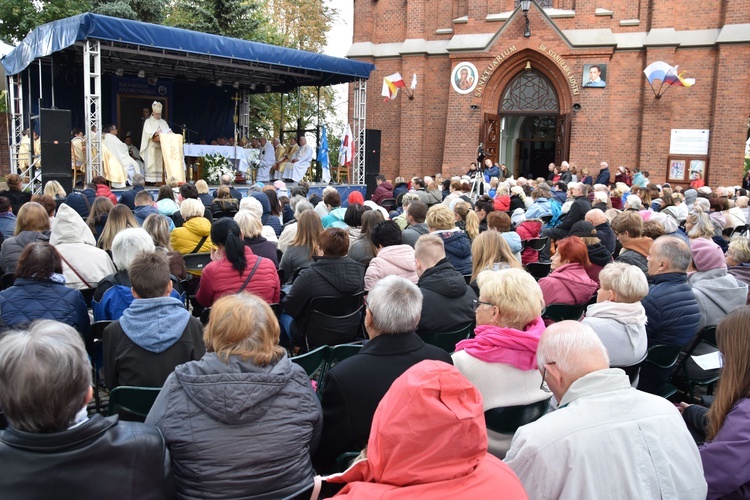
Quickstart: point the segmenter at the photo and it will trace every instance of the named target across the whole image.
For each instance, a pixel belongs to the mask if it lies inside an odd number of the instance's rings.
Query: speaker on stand
[[[45,109],[40,109],[40,128],[42,171],[42,181],[43,185],[52,180],[57,180],[68,194],[73,190],[72,181],[71,154],[71,110]]]
[[[380,172],[381,130],[367,129],[365,131],[365,181],[367,188],[367,200],[371,197],[377,186],[375,178]]]

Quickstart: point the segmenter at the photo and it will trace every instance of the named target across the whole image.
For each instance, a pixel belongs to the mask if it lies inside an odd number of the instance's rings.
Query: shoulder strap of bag
[[[198,244],[191,253],[197,253],[203,245],[207,239],[207,236],[203,236],[205,237],[202,237]]]
[[[70,263],[61,253],[60,255],[61,258],[74,273],[82,282],[87,288],[92,288],[92,287],[83,277]]]
[[[237,294],[241,293],[246,287],[255,273],[263,257],[257,256],[258,257],[254,266],[251,272],[248,276],[247,278],[238,291]]]

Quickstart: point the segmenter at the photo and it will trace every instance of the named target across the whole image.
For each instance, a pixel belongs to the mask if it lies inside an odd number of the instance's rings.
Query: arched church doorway
[[[549,163],[558,163],[567,158],[569,142],[569,116],[561,114],[559,100],[554,86],[545,75],[536,70],[524,69],[511,79],[501,95],[497,114],[485,114],[484,141],[488,155],[501,164],[505,164],[515,177],[522,176],[529,178],[547,177]]]

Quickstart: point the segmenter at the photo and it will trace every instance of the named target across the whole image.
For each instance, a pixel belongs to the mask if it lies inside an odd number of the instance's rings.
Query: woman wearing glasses
[[[520,269],[508,269],[499,271],[482,271],[477,279],[480,291],[479,300],[474,302],[476,321],[475,338],[459,342],[452,357],[454,365],[480,390],[484,399],[484,410],[527,405],[549,399],[551,394],[542,389],[542,378],[536,367],[536,352],[539,339],[545,328],[541,315],[545,303],[540,287],[531,275]],[[504,434],[488,429],[489,452],[502,459],[510,446],[512,435]]]

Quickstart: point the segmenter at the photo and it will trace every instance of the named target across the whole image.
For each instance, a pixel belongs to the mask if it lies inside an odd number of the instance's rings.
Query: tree
[[[126,19],[129,19],[158,24],[162,24],[164,20],[164,11],[166,4],[166,0],[94,0],[93,5],[95,13]]]
[[[269,32],[263,27],[268,24],[262,10],[262,4],[257,0],[175,0],[172,4],[166,20],[166,24],[177,27],[207,33],[211,33],[241,39],[264,42],[269,42]]]
[[[287,47],[316,52],[320,52],[326,43],[326,35],[338,14],[337,10],[326,5],[326,2],[319,0],[266,0],[267,10],[270,16],[274,21],[276,32],[280,39],[279,44]]]
[[[40,25],[85,12],[90,11],[91,5],[90,0],[0,0],[0,18],[2,22],[0,26],[0,40],[15,45],[22,40],[35,28]]]

